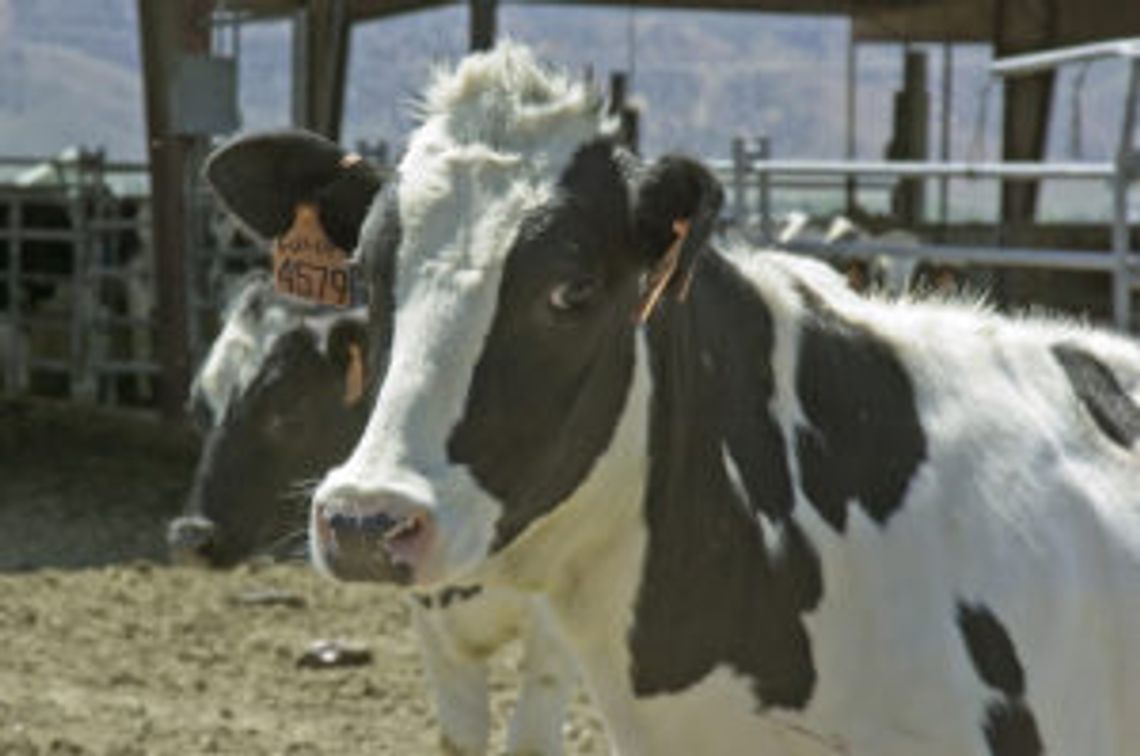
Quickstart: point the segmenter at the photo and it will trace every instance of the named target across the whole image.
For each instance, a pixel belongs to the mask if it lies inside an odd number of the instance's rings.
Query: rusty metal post
[[[294,16],[293,37],[293,67],[292,116],[295,125],[323,134],[333,140],[339,139],[342,124],[347,65],[351,36],[351,20],[346,0],[312,0],[309,4],[297,10]]]
[[[469,0],[470,17],[469,22],[469,50],[474,51],[490,50],[495,44],[497,25],[497,0]]]
[[[137,0],[142,53],[147,129],[147,143],[153,203],[153,234],[155,253],[157,300],[157,352],[161,368],[159,397],[160,411],[167,420],[180,419],[191,371],[188,332],[187,290],[185,286],[188,209],[184,188],[196,141],[193,137],[176,135],[172,118],[171,91],[177,63],[184,53],[208,53],[210,42],[209,20],[214,0]]]

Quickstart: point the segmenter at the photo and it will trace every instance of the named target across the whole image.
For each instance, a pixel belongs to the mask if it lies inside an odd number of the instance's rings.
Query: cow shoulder
[[[845,530],[849,503],[854,502],[872,519],[883,526],[902,505],[910,481],[927,456],[927,440],[919,416],[912,378],[891,344],[868,327],[844,316],[811,289],[799,287],[807,313],[802,326],[796,372],[796,391],[805,421],[796,434],[796,448],[803,490],[816,511],[837,531]]]

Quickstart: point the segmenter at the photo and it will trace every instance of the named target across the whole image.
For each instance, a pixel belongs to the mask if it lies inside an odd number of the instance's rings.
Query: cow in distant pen
[[[1136,753],[1140,736],[1140,351],[1130,340],[1057,322],[1007,319],[964,304],[863,299],[818,264],[781,255],[711,248],[722,190],[702,163],[676,156],[644,164],[614,142],[601,100],[573,77],[541,67],[525,49],[507,43],[437,76],[392,186],[370,212],[360,239],[386,328],[369,343],[385,372],[365,431],[348,459],[324,478],[312,502],[311,541],[316,565],[337,577],[360,578],[387,561],[385,577],[428,588],[450,580],[512,585],[544,595],[578,659],[620,752],[628,754],[847,754],[925,756]]]
[[[264,273],[249,276],[225,314],[224,324],[192,385],[190,407],[206,437],[185,513],[170,524],[168,538],[173,560],[226,567],[260,552],[295,555],[307,521],[307,494],[322,473],[349,453],[370,413],[369,376],[374,374],[367,345],[368,316],[363,309],[338,311],[278,295]],[[488,658],[509,640],[523,640],[522,685],[507,737],[509,753],[551,756],[562,752],[562,725],[567,704],[577,685],[576,668],[553,632],[545,606],[515,590],[468,581],[410,593],[414,623],[434,695],[443,741],[450,754],[484,754],[490,730]],[[207,175],[227,203],[244,212],[249,206],[244,198],[227,193],[232,172],[266,176],[257,157],[268,143],[276,154],[301,147],[305,156],[285,163],[297,171],[277,179],[302,187],[305,196],[318,196],[342,179],[366,194],[377,187],[356,169],[348,178],[342,175],[340,149],[303,132],[273,132],[238,139],[215,154]],[[356,223],[336,226],[339,242],[348,249],[354,246]],[[262,239],[280,231],[260,224],[251,228]],[[355,210],[363,216],[367,201]]]

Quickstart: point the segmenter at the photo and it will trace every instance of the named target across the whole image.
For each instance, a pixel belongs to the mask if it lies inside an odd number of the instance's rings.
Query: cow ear
[[[359,230],[372,200],[382,183],[378,170],[371,164],[320,135],[300,130],[282,130],[257,133],[240,137],[222,146],[210,155],[204,167],[205,178],[227,209],[255,235],[264,241],[283,235],[293,225],[295,209],[302,204],[316,205],[321,224],[332,241],[341,249],[350,250],[356,246]]]
[[[342,318],[330,329],[327,346],[328,358],[344,378],[344,388],[343,401],[346,406],[354,405],[364,396],[367,376],[367,347],[366,328],[363,322],[352,318]]]
[[[647,282],[637,314],[639,322],[647,320],[662,295],[668,293],[680,299],[684,298],[701,253],[707,248],[724,200],[724,192],[719,182],[704,165],[686,156],[664,156],[651,166],[638,183],[635,196],[634,213],[635,233],[639,250],[649,267]]]

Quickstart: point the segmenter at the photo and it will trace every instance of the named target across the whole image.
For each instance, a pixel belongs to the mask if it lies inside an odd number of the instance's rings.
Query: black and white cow
[[[185,514],[170,524],[169,539],[173,559],[225,567],[263,550],[287,551],[307,529],[307,492],[323,472],[349,454],[372,408],[366,394],[370,374],[364,309],[338,311],[278,295],[266,275],[253,275],[247,280],[226,312],[223,326],[192,385],[190,405],[206,436]],[[524,645],[522,687],[507,737],[510,754],[560,754],[565,708],[577,685],[577,671],[552,630],[549,614],[542,604],[510,588],[466,582],[412,593],[412,616],[434,692],[443,740],[451,754],[477,754],[485,752],[490,726],[487,658],[510,640],[522,637]],[[267,165],[259,159],[268,151],[291,158],[288,164],[273,164],[277,179],[309,197],[319,197],[330,184],[349,180],[364,194],[376,189],[374,182],[340,175],[343,153],[334,145],[307,133],[276,132],[241,138],[217,153],[207,174],[229,206],[255,220],[244,197],[254,197],[264,208],[298,199],[269,182],[250,195],[231,195],[230,188],[237,177],[265,179]],[[355,227],[347,222],[338,243],[350,248],[355,244]],[[281,232],[271,226],[255,226],[262,238]],[[367,203],[339,206],[363,216]]]
[[[389,560],[394,577],[423,587],[477,579],[540,592],[575,651],[619,749],[626,754],[1127,754],[1140,745],[1140,407],[1140,351],[1123,339],[1055,322],[1004,319],[973,307],[861,299],[819,265],[778,254],[720,254],[708,245],[721,191],[700,163],[672,156],[644,166],[614,145],[598,99],[572,78],[543,68],[517,45],[469,58],[431,84],[394,187],[369,215],[360,240],[391,328],[372,343],[387,371],[363,436],[346,462],[326,475],[313,500],[311,534],[316,564],[334,575],[357,577],[368,562]]]
[[[304,544],[298,537],[304,530],[304,504],[309,488],[352,447],[364,426],[368,405],[363,396],[366,316],[362,309],[338,312],[278,295],[265,273],[249,274],[225,312],[223,325],[192,383],[188,406],[204,439],[185,513],[171,523],[167,536],[173,560],[227,568],[261,551],[282,556]]]

